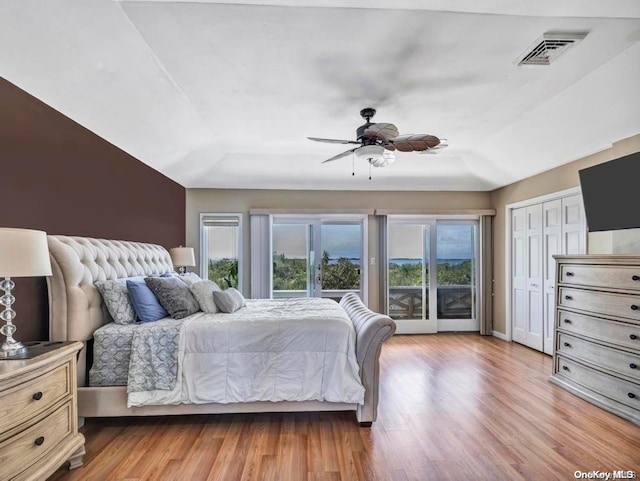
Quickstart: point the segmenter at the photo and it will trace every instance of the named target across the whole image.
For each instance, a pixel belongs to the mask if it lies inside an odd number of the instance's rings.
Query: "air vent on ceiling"
[[[586,36],[587,32],[572,33],[552,32],[547,32],[538,39],[528,48],[524,54],[520,56],[516,62],[518,66],[525,65],[549,65],[559,57],[559,56]]]

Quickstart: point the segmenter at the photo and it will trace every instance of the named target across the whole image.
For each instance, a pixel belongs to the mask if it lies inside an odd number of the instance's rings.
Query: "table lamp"
[[[0,304],[5,308],[0,314],[0,318],[5,324],[0,328],[0,332],[5,338],[0,350],[0,358],[6,358],[25,353],[28,347],[12,338],[17,328],[13,323],[16,313],[12,308],[15,298],[11,293],[15,285],[11,278],[18,277],[50,276],[52,273],[46,234],[42,231],[26,229],[6,228],[0,228],[0,278],[5,277],[0,283],[0,289],[4,291],[4,295],[0,299]]]
[[[180,275],[184,275],[186,271],[186,267],[192,267],[196,266],[195,261],[194,251],[192,247],[184,247],[180,246],[175,248],[171,248],[169,251],[172,262],[175,267],[178,267],[178,271]]]

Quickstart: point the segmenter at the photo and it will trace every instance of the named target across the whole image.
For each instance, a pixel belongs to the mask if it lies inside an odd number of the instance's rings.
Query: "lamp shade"
[[[358,148],[355,152],[357,158],[365,161],[375,167],[385,167],[391,164],[396,159],[392,152],[386,150],[383,146],[377,145],[368,145]]]
[[[50,276],[52,273],[46,234],[44,231],[26,229],[6,228],[0,228],[0,277],[23,277]]]
[[[192,267],[196,265],[195,262],[194,250],[190,247],[181,247],[171,248],[169,251],[172,261],[173,265],[179,267]]]

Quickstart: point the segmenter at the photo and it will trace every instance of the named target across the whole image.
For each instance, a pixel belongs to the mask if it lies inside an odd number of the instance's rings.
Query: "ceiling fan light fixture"
[[[391,164],[396,159],[392,152],[385,150],[383,146],[377,145],[367,145],[355,150],[355,155],[359,160],[363,160],[375,167],[385,167]]]

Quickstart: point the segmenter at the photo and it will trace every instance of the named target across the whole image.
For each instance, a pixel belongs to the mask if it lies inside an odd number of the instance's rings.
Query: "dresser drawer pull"
[[[632,305],[630,306],[631,310],[635,310],[634,311],[639,309],[640,308],[636,305]]]
[[[562,369],[565,371],[568,371],[569,370],[568,366],[564,365],[563,367],[562,365]]]
[[[37,438],[34,443],[36,444],[34,445],[40,446],[44,443],[45,439],[45,438],[41,436]]]
[[[573,299],[572,296],[566,295],[565,294],[565,299],[567,300],[571,300]]]
[[[569,324],[570,324],[573,322],[569,319],[564,319],[564,323]]]
[[[35,393],[34,393],[32,397],[34,400],[38,401],[43,398],[43,393],[39,391]]]
[[[629,338],[633,340],[637,339],[637,335],[635,334],[631,334],[630,333]]]
[[[574,273],[570,271],[568,271],[567,273],[566,271],[566,276],[569,277],[575,276],[574,275]]]
[[[636,275],[633,275],[632,278],[633,281],[638,281],[640,280],[640,276]]]
[[[569,348],[571,347],[570,343],[566,342],[563,343],[564,347],[568,347]]]
[[[637,365],[634,363],[630,363],[629,366],[632,369],[637,369]]]
[[[633,393],[628,393],[628,397],[632,399],[636,398],[636,395]]]

